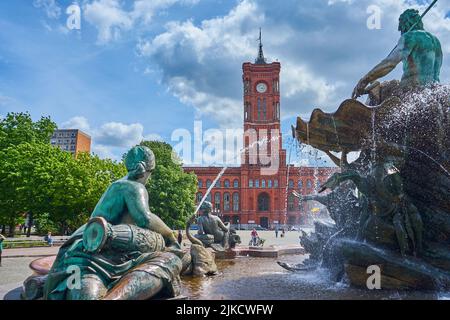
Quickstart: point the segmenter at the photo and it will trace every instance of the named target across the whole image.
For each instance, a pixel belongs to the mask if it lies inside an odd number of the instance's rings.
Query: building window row
[[[230,180],[227,179],[223,181],[223,187],[226,188],[231,188],[231,184]],[[233,188],[239,188],[239,180],[237,179],[236,178],[233,182]],[[222,183],[219,179],[219,181],[217,181],[214,187],[216,188],[220,188],[222,187]],[[198,182],[198,187],[199,189],[203,188],[203,180],[199,179]],[[206,188],[210,188],[212,181],[209,179],[207,179],[206,182]]]
[[[240,209],[240,198],[239,193],[235,192],[231,197],[230,193],[226,192],[221,195],[221,193],[217,192],[214,195],[214,201],[213,206],[215,210],[219,210],[219,212],[222,208],[221,203],[223,198],[223,210],[224,212],[228,212],[232,210],[234,212],[238,212]],[[203,197],[203,192],[198,192],[196,196],[196,202],[199,204]],[[211,193],[209,193],[206,199],[206,201],[212,202],[211,199]]]
[[[76,133],[74,132],[56,132],[51,136],[54,138],[61,137],[59,138],[64,137],[76,137]]]
[[[313,188],[313,184],[312,180],[308,179],[306,181],[306,188],[309,189]],[[300,189],[302,189],[304,187],[303,180],[298,180],[297,184],[297,188]],[[290,179],[288,183],[289,188],[292,189],[294,188],[294,180]]]
[[[278,185],[278,180],[267,180],[263,179],[261,180],[257,179],[253,180],[254,179],[249,179],[249,185],[248,183],[249,188],[278,188],[279,184]]]

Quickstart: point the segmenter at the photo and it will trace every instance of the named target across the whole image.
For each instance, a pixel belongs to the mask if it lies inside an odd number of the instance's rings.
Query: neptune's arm
[[[365,75],[358,83],[353,92],[352,97],[356,98],[364,94],[367,86],[376,80],[385,76],[395,69],[395,68],[403,59],[409,55],[412,49],[406,45],[405,37],[402,36],[394,50],[384,59]]]

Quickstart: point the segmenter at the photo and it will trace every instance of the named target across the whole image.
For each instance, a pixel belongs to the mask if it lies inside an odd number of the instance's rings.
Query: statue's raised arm
[[[443,56],[440,42],[435,36],[425,30],[421,18],[418,11],[414,9],[408,9],[402,13],[399,19],[399,25],[398,29],[402,35],[395,49],[383,60],[364,76],[357,84],[352,94],[352,98],[357,98],[362,95],[368,93],[368,85],[390,73],[401,62],[403,62],[403,74],[401,84],[410,86],[425,85],[435,82],[439,82],[440,71]]]

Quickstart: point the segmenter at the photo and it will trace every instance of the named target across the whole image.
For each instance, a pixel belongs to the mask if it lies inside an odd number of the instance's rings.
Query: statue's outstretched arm
[[[394,50],[383,60],[378,64],[371,70],[359,81],[352,94],[352,98],[357,98],[362,95],[366,93],[366,87],[372,82],[387,75],[401,62],[404,57],[409,55],[410,50],[405,46],[405,41],[403,36],[402,36]]]
[[[218,224],[219,228],[223,230],[224,232],[228,232],[228,229],[219,217],[218,220]]]
[[[146,188],[143,186],[134,188],[125,198],[128,211],[138,227],[145,228],[155,232],[159,233],[163,236],[166,241],[168,245],[176,243],[177,241],[171,229],[157,216],[151,212],[148,203],[148,194]]]

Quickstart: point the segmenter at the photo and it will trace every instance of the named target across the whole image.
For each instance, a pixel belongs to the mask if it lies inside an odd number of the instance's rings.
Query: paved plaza
[[[299,236],[302,234],[298,231],[288,231],[285,233],[285,237],[281,237],[281,232],[278,233],[278,237],[275,237],[275,231],[257,231],[260,238],[265,240],[264,246],[277,245],[300,245]],[[241,238],[241,245],[245,246],[249,244],[251,237],[251,230],[240,230],[236,232]],[[301,228],[306,232],[311,232],[313,228]]]
[[[15,249],[5,249],[3,252],[3,265],[0,269],[0,300],[4,299],[19,298],[19,289],[26,278],[31,275],[31,271],[29,265],[33,260],[38,258],[57,254],[59,247],[56,246],[52,247],[21,248]],[[287,245],[299,245],[299,231],[290,231],[286,232],[285,237],[281,238],[281,231],[277,238],[274,231],[258,231],[259,236],[266,240],[264,247]],[[242,242],[241,246],[247,246],[251,238],[250,234],[252,230],[240,230],[236,232],[240,235]],[[313,229],[304,227],[303,231],[309,232]],[[190,242],[184,241],[183,246],[186,247]],[[192,231],[193,235],[197,231]]]

